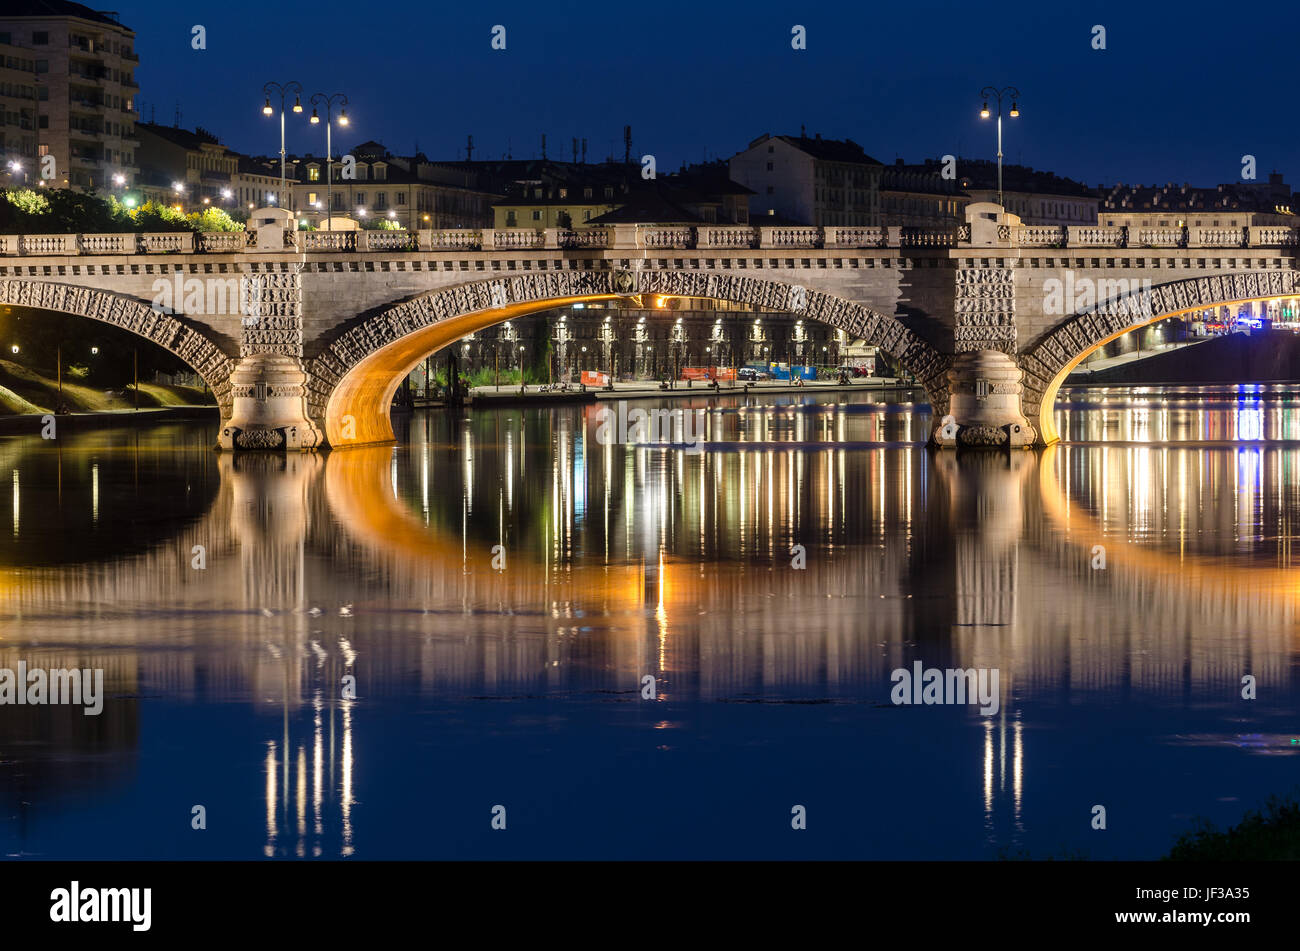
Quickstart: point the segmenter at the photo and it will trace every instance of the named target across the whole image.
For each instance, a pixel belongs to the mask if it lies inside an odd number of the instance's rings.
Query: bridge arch
[[[119,328],[150,341],[182,360],[204,379],[216,398],[223,418],[229,418],[231,409],[231,376],[235,364],[210,337],[200,329],[178,317],[160,312],[141,300],[113,292],[65,283],[4,277],[0,282],[0,305],[15,306],[54,311],[93,319]]]
[[[1282,269],[1214,274],[1139,288],[1109,298],[1086,311],[1070,316],[1017,358],[1023,373],[1022,411],[1031,420],[1036,418],[1043,443],[1050,445],[1059,440],[1052,413],[1057,394],[1066,377],[1091,353],[1124,334],[1151,323],[1210,308],[1257,301],[1296,297],[1300,292],[1300,272]]]
[[[311,416],[323,425],[329,445],[335,448],[394,440],[388,410],[399,383],[426,355],[470,333],[523,315],[583,301],[613,299],[641,294],[721,299],[799,314],[844,331],[884,350],[917,377],[929,396],[936,420],[947,411],[948,391],[944,375],[952,360],[894,317],[883,315],[845,298],[793,284],[716,271],[630,270],[602,269],[524,273],[466,283],[409,298],[361,316],[332,341],[325,351],[308,362],[308,403]]]

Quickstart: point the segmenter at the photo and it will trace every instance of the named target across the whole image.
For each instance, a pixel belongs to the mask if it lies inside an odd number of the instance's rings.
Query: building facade
[[[851,140],[822,139],[821,135],[775,136],[765,134],[751,142],[747,148],[729,160],[730,179],[753,192],[749,200],[750,219],[755,224],[763,224],[763,217],[816,226],[878,226],[882,224],[881,189],[883,165],[865,153],[861,146]]]
[[[886,166],[882,172],[881,187],[882,224],[887,227],[938,229],[956,227],[965,222],[965,209],[972,199],[959,186],[955,178],[943,178],[942,166],[932,164],[906,165],[900,158],[894,166]]]
[[[134,75],[138,63],[134,32],[116,20],[116,14],[99,12],[66,0],[44,0],[39,4],[8,2],[0,4],[0,100],[3,108],[4,160],[10,183],[101,190],[134,183],[138,171],[135,102],[139,90]],[[42,177],[42,158],[53,157],[52,174]]]
[[[1002,173],[1005,211],[1019,217],[1022,224],[1033,226],[1080,226],[1097,224],[1099,201],[1096,191],[1081,183],[1047,172],[1020,165],[1003,165]],[[998,202],[998,169],[996,161],[963,159],[956,161],[957,181],[972,202]],[[941,159],[926,160],[926,166],[940,167]]]
[[[1290,187],[1285,184],[1281,174],[1275,172],[1263,183],[1246,182],[1222,184],[1211,187],[1195,187],[1187,183],[1144,186],[1117,184],[1112,188],[1101,186],[1098,190],[1101,202],[1098,222],[1108,227],[1126,226],[1137,229],[1157,229],[1193,227],[1239,229],[1255,226],[1275,226],[1290,227],[1297,224],[1296,207]]]
[[[493,200],[498,196],[473,184],[465,185],[445,180],[424,155],[396,156],[378,142],[365,142],[333,158],[330,171],[324,158],[309,154],[289,157],[292,208],[301,222],[313,227],[328,216],[348,216],[363,222],[383,219],[409,230],[491,227]],[[278,158],[273,166],[278,175]]]

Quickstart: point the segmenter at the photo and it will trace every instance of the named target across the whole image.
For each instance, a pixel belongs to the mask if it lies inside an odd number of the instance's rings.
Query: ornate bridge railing
[[[495,229],[308,231],[286,232],[283,252],[295,253],[510,252],[533,250],[597,251],[862,249],[951,249],[970,245],[970,226],[938,230],[892,227],[733,226],[729,225],[671,226],[623,224],[583,229]],[[994,247],[1060,249],[1300,248],[1300,228],[1280,227],[1131,229],[1126,227],[1000,225]],[[171,233],[0,235],[0,257],[29,256],[130,255],[178,253],[267,253],[255,232]]]

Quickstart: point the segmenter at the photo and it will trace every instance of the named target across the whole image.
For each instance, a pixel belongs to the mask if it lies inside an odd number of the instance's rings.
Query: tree
[[[189,215],[187,220],[194,229],[199,232],[232,232],[245,230],[245,225],[237,221],[227,212],[223,209],[214,207],[207,207],[202,212]]]

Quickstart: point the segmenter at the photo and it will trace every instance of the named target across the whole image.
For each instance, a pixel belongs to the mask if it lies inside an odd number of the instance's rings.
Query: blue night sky
[[[857,4],[752,0],[742,3],[410,3],[300,2],[185,5],[144,0],[121,0],[120,19],[136,31],[143,117],[172,125],[178,100],[184,126],[203,125],[235,149],[268,154],[278,150],[277,123],[260,115],[264,81],[298,79],[310,91],[348,94],[354,130],[335,141],[335,152],[372,137],[400,154],[418,147],[432,158],[463,158],[466,134],[473,134],[478,158],[535,157],[546,132],[549,156],[568,159],[573,137],[589,139],[589,160],[622,155],[622,127],[632,125],[634,154],[654,153],[662,171],[705,157],[729,157],[763,132],[851,137],[882,162],[946,154],[993,158],[994,123],[978,120],[979,90],[987,84],[1020,87],[1022,118],[1007,121],[1006,158],[1086,181],[1214,184],[1239,178],[1243,153],[1256,155],[1261,180],[1273,169],[1300,180],[1291,63],[1299,17],[1285,5],[1262,8],[1251,20],[1211,3]],[[289,150],[324,154],[324,130],[290,115]],[[207,51],[189,48],[193,23],[207,27]],[[507,50],[489,49],[492,25],[507,27]],[[791,50],[791,26],[807,27],[808,50]],[[1092,25],[1107,27],[1107,50],[1091,49]]]

